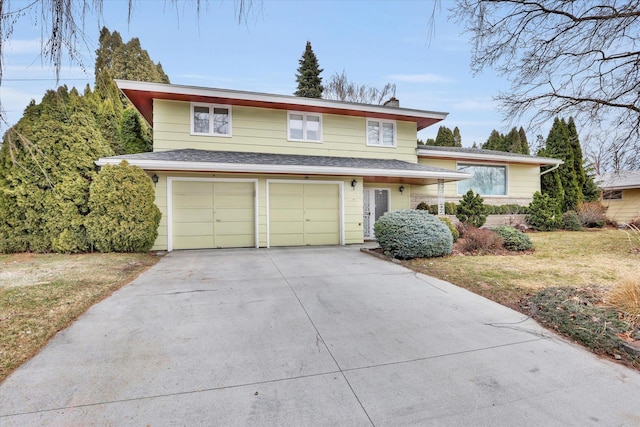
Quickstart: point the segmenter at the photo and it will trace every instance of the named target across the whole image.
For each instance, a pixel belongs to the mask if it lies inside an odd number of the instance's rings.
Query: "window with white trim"
[[[471,174],[472,178],[457,182],[457,191],[458,195],[465,195],[470,189],[476,194],[488,196],[507,196],[507,167],[503,165],[469,164],[463,163],[457,163],[457,171]]]
[[[316,114],[297,112],[288,112],[288,139],[291,140],[297,141],[322,142],[322,117],[320,114]]]
[[[607,190],[603,191],[602,196],[603,200],[621,200],[623,195],[621,190]]]
[[[377,146],[396,147],[396,122],[392,121],[373,119],[366,119],[367,127],[367,145]]]
[[[191,103],[191,133],[201,135],[231,136],[231,105],[225,105]]]

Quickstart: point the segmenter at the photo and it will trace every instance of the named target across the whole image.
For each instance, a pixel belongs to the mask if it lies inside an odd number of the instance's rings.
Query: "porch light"
[[[354,178],[351,182],[351,186],[354,190],[357,185],[357,180],[355,179]]]
[[[159,180],[159,177],[154,173],[151,178],[153,183],[154,183],[154,188],[155,188]]]
[[[402,194],[404,190],[405,189],[403,185],[402,184],[399,188],[399,192]]]

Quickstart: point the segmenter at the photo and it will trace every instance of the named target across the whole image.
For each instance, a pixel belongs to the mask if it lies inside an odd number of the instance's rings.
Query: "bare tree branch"
[[[380,105],[391,98],[395,96],[396,88],[395,84],[388,83],[381,89],[365,85],[360,85],[349,80],[344,70],[340,74],[334,73],[329,81],[325,86],[323,94],[323,98],[333,100],[343,101],[368,104],[376,104]]]
[[[572,116],[585,129],[601,137],[590,138],[592,142],[610,146],[611,159],[607,161],[598,160],[598,164],[640,168],[637,152],[640,141],[640,0],[586,0],[576,1],[554,0],[457,0],[455,8],[451,10],[458,21],[463,22],[473,41],[472,69],[476,74],[489,66],[511,82],[510,90],[496,97],[502,104],[502,111],[507,119],[531,117],[531,125],[540,125],[558,115]],[[595,148],[589,152],[602,153]]]

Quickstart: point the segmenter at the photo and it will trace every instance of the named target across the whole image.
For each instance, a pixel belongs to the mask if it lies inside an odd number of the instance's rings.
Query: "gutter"
[[[545,174],[553,171],[560,167],[565,162],[560,162],[560,163],[556,165],[551,168],[540,173],[540,176],[546,175]]]

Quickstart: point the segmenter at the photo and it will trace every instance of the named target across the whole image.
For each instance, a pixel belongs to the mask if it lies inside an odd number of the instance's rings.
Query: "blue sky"
[[[172,5],[169,1],[136,0],[130,19],[127,23],[127,0],[105,0],[102,17],[88,16],[84,24],[85,42],[80,42],[82,66],[67,60],[61,72],[60,84],[82,88],[93,81],[93,65],[99,30],[103,25],[120,33],[125,41],[137,36],[154,61],[161,62],[172,83],[292,95],[296,88],[295,73],[307,40],[311,42],[323,71],[322,75],[326,82],[333,73],[345,71],[350,80],[380,88],[387,82],[397,84],[396,96],[403,107],[448,112],[450,116],[441,124],[460,128],[464,146],[485,142],[493,128],[505,132],[512,126],[528,123],[505,123],[492,97],[508,88],[508,83],[489,70],[478,76],[472,76],[469,65],[470,49],[469,38],[456,23],[447,19],[450,3],[446,0],[437,18],[434,36],[429,40],[429,20],[433,6],[429,1],[290,1],[264,0],[250,16],[247,23],[238,24],[232,0],[210,1],[198,17],[192,4]],[[5,45],[5,67],[0,95],[10,125],[18,120],[31,98],[40,101],[45,91],[56,87],[55,72],[40,59],[40,21],[27,14],[17,23],[11,42]],[[437,125],[420,132],[419,138],[436,137]],[[527,132],[530,144],[539,131],[534,129]],[[13,0],[12,7],[26,2]],[[7,129],[3,123],[0,132]]]

